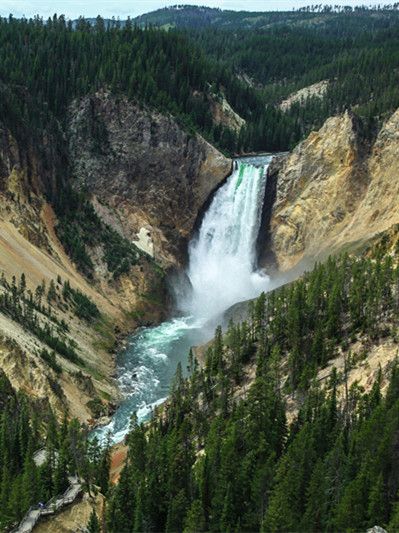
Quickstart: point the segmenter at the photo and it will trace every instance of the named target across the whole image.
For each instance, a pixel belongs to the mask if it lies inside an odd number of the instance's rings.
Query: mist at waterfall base
[[[108,434],[114,443],[120,442],[128,434],[131,416],[136,412],[139,423],[149,417],[153,409],[167,398],[172,380],[179,362],[185,372],[190,348],[209,340],[224,311],[237,302],[254,298],[268,288],[268,277],[256,269],[256,243],[260,225],[266,184],[266,171],[271,157],[258,158],[236,161],[234,171],[223,186],[218,189],[201,223],[198,233],[189,245],[189,264],[186,273],[190,283],[189,291],[175,286],[176,303],[182,315],[155,327],[143,328],[130,337],[127,348],[118,355],[118,383],[123,399],[109,424],[95,430],[94,434],[102,441]]]

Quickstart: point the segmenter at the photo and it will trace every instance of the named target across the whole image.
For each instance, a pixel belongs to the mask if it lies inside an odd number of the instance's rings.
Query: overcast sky
[[[119,17],[123,19],[129,15],[133,17],[165,6],[179,4],[197,4],[196,2],[174,0],[170,1],[154,0],[0,0],[0,16],[7,16],[11,13],[17,17],[25,16],[30,18],[36,14],[47,17],[56,13],[65,15],[69,18],[75,18],[81,15],[88,17],[93,17],[99,14],[105,17]],[[354,5],[365,4],[369,5],[379,3],[368,0],[364,1],[352,0],[333,0],[329,1],[313,0],[199,0],[198,4],[226,9],[260,11],[280,9],[289,9],[318,3],[329,4]]]

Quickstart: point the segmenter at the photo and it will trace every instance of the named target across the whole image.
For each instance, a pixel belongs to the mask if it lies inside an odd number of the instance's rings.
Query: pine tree
[[[206,531],[205,519],[201,500],[197,499],[193,501],[193,502],[186,516],[184,524],[184,528],[183,533],[201,533]]]
[[[32,457],[32,452],[28,449],[25,459],[23,467],[23,472],[21,482],[21,505],[22,509],[27,509],[34,503],[38,503],[34,501],[37,497],[38,489],[38,483],[36,467]]]
[[[172,533],[183,530],[184,519],[186,515],[188,503],[184,490],[180,490],[176,496],[171,501],[168,509],[168,513],[166,525],[165,530],[166,533]]]
[[[87,525],[87,529],[88,533],[100,533],[101,531],[100,523],[96,512],[94,508],[93,508]]]
[[[386,519],[387,515],[387,506],[386,504],[387,500],[382,473],[380,473],[377,480],[373,480],[372,485],[370,490],[369,499],[368,510],[369,524],[372,525],[385,524]]]
[[[60,449],[57,453],[55,459],[55,463],[53,483],[54,491],[57,494],[61,494],[65,491],[69,484],[68,477],[68,455],[65,441]]]

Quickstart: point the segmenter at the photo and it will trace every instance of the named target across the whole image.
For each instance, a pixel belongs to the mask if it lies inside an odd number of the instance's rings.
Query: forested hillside
[[[397,343],[398,305],[398,244],[390,244],[389,237],[360,257],[344,255],[317,266],[302,279],[258,299],[252,306],[250,319],[240,325],[231,324],[224,336],[219,328],[202,364],[190,357],[190,378],[186,380],[178,367],[169,402],[148,426],[133,424],[128,440],[129,450],[128,459],[118,485],[112,490],[107,517],[108,530],[113,532],[144,531],[222,531],[275,532],[298,531],[362,531],[376,524],[387,526],[389,531],[396,531],[399,525],[397,434],[399,427],[399,370],[395,359],[378,371],[366,390],[355,380],[350,384],[351,371],[372,347],[391,337]],[[344,370],[339,372],[333,366],[322,381],[317,372],[342,354],[345,358]],[[287,401],[295,391],[296,415],[288,420]],[[351,354],[350,347],[361,338],[364,353]],[[248,371],[255,364],[256,374],[248,382]]]
[[[349,22],[352,30],[357,29],[361,31],[365,23],[373,28],[386,26],[390,24],[389,19],[397,15],[399,3],[391,3],[370,7],[366,5],[353,7],[349,5],[345,6],[322,4],[316,4],[287,11],[247,11],[243,10],[237,11],[202,6],[186,5],[182,4],[163,8],[135,17],[134,22],[144,27],[150,25],[163,28],[180,28],[184,27],[192,29],[211,27],[215,30],[225,29],[235,31],[239,29],[252,30],[266,30],[278,26],[284,25],[317,27],[325,29],[332,27],[338,28],[348,15],[356,14],[356,18]],[[340,31],[347,32],[344,26]],[[113,23],[109,19],[107,23]]]
[[[36,125],[47,124],[52,116],[62,121],[73,98],[91,93],[104,87],[176,116],[187,129],[200,132],[209,140],[228,152],[262,150],[278,151],[290,149],[311,130],[321,125],[327,117],[351,107],[361,118],[370,136],[374,135],[383,118],[399,106],[398,74],[399,54],[399,14],[395,5],[377,10],[325,10],[267,13],[232,12],[192,7],[161,10],[132,21],[77,20],[73,23],[60,16],[47,21],[2,19],[0,27],[0,74],[2,98],[2,115],[15,129],[22,120]],[[232,107],[246,122],[239,133],[214,121],[209,100],[224,96]],[[278,107],[284,99],[299,89],[321,81],[329,83],[323,97],[310,97],[283,110]],[[25,90],[36,105],[25,105]],[[101,143],[101,124],[96,133]]]
[[[353,108],[362,119],[370,136],[374,136],[383,117],[399,105],[398,79],[399,45],[398,41],[399,15],[397,3],[376,8],[318,5],[289,12],[237,12],[203,7],[179,6],[159,10],[134,19],[142,26],[149,24],[169,30],[187,31],[186,37],[195,43],[209,56],[229,67],[240,78],[256,89],[266,108],[255,120],[242,130],[237,146],[238,150],[285,150],[292,147],[312,129],[320,127],[326,118],[347,108]],[[320,81],[330,82],[323,98],[311,97],[281,113],[277,106],[288,96],[298,90]]]
[[[68,421],[67,417],[60,423],[48,406],[32,404],[31,399],[24,394],[17,394],[2,371],[0,371],[0,405],[1,409],[0,422],[0,499],[1,503],[0,514],[0,531],[9,531],[10,527],[18,523],[31,506],[37,507],[39,502],[46,503],[54,496],[62,494],[70,483],[69,476],[78,476],[85,479],[85,487],[88,491],[91,484],[101,486],[105,493],[108,483],[109,453],[107,448],[100,449],[96,441],[89,441],[87,431],[83,431],[77,419]]]
[[[116,94],[121,93],[133,100],[141,102],[178,118],[187,129],[200,131],[212,141],[228,150],[234,148],[235,141],[232,131],[214,126],[206,97],[214,86],[216,92],[223,86],[227,99],[235,110],[250,121],[256,114],[262,111],[262,103],[256,91],[237,80],[228,68],[209,58],[183,35],[150,29],[143,30],[126,23],[122,29],[117,25],[105,27],[103,19],[98,19],[94,27],[82,18],[73,30],[73,22],[66,22],[64,17],[55,17],[46,23],[39,19],[32,20],[0,19],[0,43],[1,117],[12,131],[18,132],[18,125],[25,122],[37,129],[47,127],[53,118],[64,122],[69,105],[74,98],[88,94],[105,87],[110,88]],[[95,133],[99,141],[104,133],[100,123]],[[24,90],[29,96],[30,102],[26,104]]]
[[[241,142],[245,149],[262,149],[262,140],[267,138],[272,145],[291,147],[312,129],[319,127],[326,118],[350,108],[361,118],[370,136],[375,134],[383,118],[399,106],[398,74],[399,54],[399,13],[395,11],[361,11],[345,13],[319,14],[317,21],[314,25],[300,23],[301,12],[296,14],[296,24],[288,18],[283,25],[254,31],[238,28],[233,31],[222,29],[216,32],[212,29],[205,28],[189,31],[188,35],[209,55],[226,64],[235,71],[237,76],[257,88],[267,109],[254,126],[250,124],[242,136]],[[328,82],[327,90],[322,97],[314,96],[294,104],[282,114],[275,110],[283,100],[300,89],[322,81]]]

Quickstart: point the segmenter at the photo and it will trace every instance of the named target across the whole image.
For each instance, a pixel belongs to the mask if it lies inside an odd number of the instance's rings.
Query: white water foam
[[[123,400],[117,410],[109,424],[97,429],[92,434],[104,443],[109,432],[113,443],[121,442],[128,432],[132,414],[136,412],[138,423],[142,422],[148,418],[156,407],[164,402],[169,391],[169,385],[175,371],[177,362],[183,358],[187,359],[187,354],[191,345],[200,342],[201,338],[198,334],[201,330],[201,324],[189,317],[184,317],[171,320],[152,328],[144,328],[132,337],[126,350],[120,357],[118,364],[118,387],[123,396]]]
[[[210,319],[218,316],[235,303],[255,297],[267,288],[269,278],[262,272],[256,270],[256,243],[260,227],[266,182],[268,162],[261,166],[255,166],[238,160],[234,171],[227,181],[216,193],[209,208],[204,217],[197,237],[189,245],[189,266],[187,272],[192,288],[191,295],[179,303],[182,309],[198,318]]]

